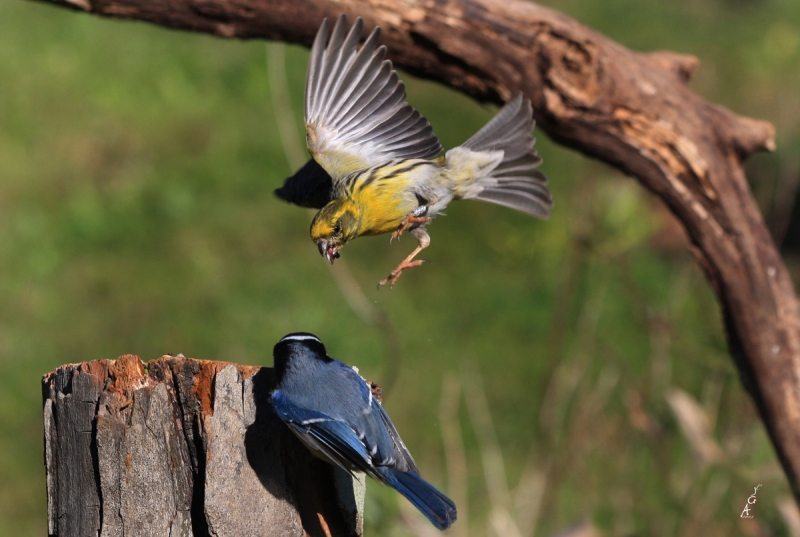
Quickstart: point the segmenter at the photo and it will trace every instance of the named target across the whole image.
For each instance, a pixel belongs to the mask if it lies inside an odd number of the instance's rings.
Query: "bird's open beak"
[[[340,257],[339,250],[340,246],[335,244],[330,243],[323,239],[316,241],[316,242],[321,255],[326,258],[331,265],[334,263],[334,260]]]

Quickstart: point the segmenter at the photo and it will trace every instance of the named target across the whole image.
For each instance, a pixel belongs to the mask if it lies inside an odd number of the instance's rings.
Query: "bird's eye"
[[[341,227],[339,222],[335,223],[333,230],[335,234],[337,234],[341,231]]]

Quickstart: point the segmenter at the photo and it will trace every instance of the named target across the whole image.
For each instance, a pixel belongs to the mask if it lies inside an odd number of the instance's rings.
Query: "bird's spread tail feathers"
[[[434,526],[441,530],[445,530],[453,524],[457,517],[456,505],[447,497],[417,474],[413,472],[402,472],[390,467],[378,467],[381,477],[381,481],[395,489],[408,499],[415,507],[427,517]]]
[[[548,218],[553,202],[547,186],[547,178],[542,172],[536,169],[542,161],[534,147],[532,107],[529,100],[519,94],[501,109],[489,122],[467,141],[447,154],[448,165],[457,181],[457,196],[464,199],[477,199],[513,208],[540,218]],[[470,177],[472,181],[458,181],[460,177]]]

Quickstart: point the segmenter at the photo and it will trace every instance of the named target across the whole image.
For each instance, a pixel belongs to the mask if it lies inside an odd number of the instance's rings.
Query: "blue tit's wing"
[[[272,405],[279,417],[289,425],[298,438],[314,451],[323,455],[332,462],[349,472],[356,469],[374,476],[377,476],[366,447],[359,438],[355,431],[346,423],[319,412],[302,408],[296,405],[279,390],[275,390],[272,396]]]
[[[390,419],[379,401],[375,399],[369,386],[363,378],[349,366],[341,362],[333,360],[338,367],[330,378],[339,376],[343,377],[343,385],[357,386],[359,396],[349,398],[350,401],[358,401],[357,405],[349,409],[346,416],[343,412],[340,417],[350,425],[365,445],[372,461],[375,466],[388,466],[404,471],[410,471],[419,473],[417,466]]]
[[[362,30],[362,20],[358,18],[348,33],[346,27],[346,17],[341,15],[330,33],[328,19],[324,20],[316,36],[310,56],[305,95],[305,122],[308,148],[314,158],[333,179],[334,184],[352,173],[398,158],[434,158],[442,152],[442,148],[428,121],[406,102],[405,88],[386,57],[386,46],[377,46],[380,30],[376,27],[358,51],[357,46]]]
[[[321,209],[331,200],[332,178],[314,159],[310,159],[297,173],[287,179],[282,187],[274,191],[276,196],[283,200],[303,207]]]
[[[389,465],[401,471],[406,472],[420,473],[418,468],[414,460],[382,406],[380,402],[374,401],[374,413],[380,420],[392,443],[393,464]]]

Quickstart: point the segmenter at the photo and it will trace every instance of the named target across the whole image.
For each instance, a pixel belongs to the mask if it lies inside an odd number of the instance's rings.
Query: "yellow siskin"
[[[359,17],[348,33],[346,19],[341,15],[330,33],[328,19],[324,20],[317,34],[311,52],[305,90],[306,140],[312,159],[275,192],[280,198],[300,206],[320,209],[311,223],[311,237],[324,257],[332,264],[345,244],[359,236],[391,233],[394,239],[407,230],[418,240],[418,247],[395,268],[379,285],[394,284],[404,270],[421,265],[422,261],[413,258],[431,243],[425,226],[453,200],[476,199],[509,207],[540,218],[548,218],[552,202],[545,175],[536,169],[542,161],[534,148],[532,106],[520,93],[506,104],[488,123],[466,142],[442,155],[443,149],[427,120],[406,102],[405,88],[386,57],[386,46],[377,46],[380,30],[377,26],[361,47],[357,47],[363,28]]]

